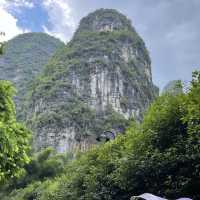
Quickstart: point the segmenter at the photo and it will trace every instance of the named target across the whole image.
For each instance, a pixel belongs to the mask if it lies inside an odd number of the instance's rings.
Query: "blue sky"
[[[22,28],[25,29],[27,29],[34,32],[40,32],[44,31],[43,29],[43,25],[48,24],[48,16],[46,10],[39,4],[34,4],[36,5],[32,8],[26,9],[22,9],[22,12],[13,12],[13,14],[18,20],[17,25]]]
[[[118,10],[127,16],[131,20],[133,25],[137,31],[144,40],[149,51],[152,62],[152,71],[154,83],[161,88],[171,80],[178,79],[185,81],[190,80],[192,71],[196,69],[200,69],[200,12],[200,0],[0,0],[0,31],[6,31],[6,36],[0,40],[6,40],[10,39],[16,35],[25,32],[45,32],[58,38],[65,42],[69,41],[78,25],[81,18],[98,8],[113,8]]]

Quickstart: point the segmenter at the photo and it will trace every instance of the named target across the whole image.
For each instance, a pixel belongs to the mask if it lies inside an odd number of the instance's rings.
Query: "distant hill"
[[[49,59],[55,52],[58,48],[64,45],[61,41],[55,38],[44,33],[26,33],[18,36],[8,41],[5,45],[4,50],[4,54],[0,56],[0,79],[10,80],[14,83],[17,89],[17,96],[15,97],[15,101],[17,105],[17,109],[19,116],[21,111],[21,101],[24,97],[27,92],[27,87],[30,81],[39,73],[40,73]]]
[[[163,89],[162,93],[167,93],[175,95],[183,93],[183,89],[182,82],[181,80],[173,80],[169,82],[168,82],[164,88]]]

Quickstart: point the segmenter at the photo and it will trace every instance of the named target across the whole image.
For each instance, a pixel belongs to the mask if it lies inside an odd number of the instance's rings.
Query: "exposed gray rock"
[[[52,146],[60,152],[71,151],[79,147],[84,150],[97,143],[96,138],[104,132],[113,130],[117,133],[123,132],[130,118],[134,118],[141,122],[143,113],[158,94],[158,89],[152,84],[151,66],[151,62],[144,43],[131,25],[130,21],[126,17],[114,10],[100,9],[81,20],[80,25],[73,38],[66,47],[61,50],[50,60],[40,78],[36,79],[32,87],[33,89],[29,98],[28,111],[26,117],[29,125],[34,132],[34,147],[38,149],[48,146]]]

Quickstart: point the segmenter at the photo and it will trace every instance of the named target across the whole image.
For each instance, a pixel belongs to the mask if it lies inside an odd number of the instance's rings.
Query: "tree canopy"
[[[29,160],[28,154],[29,146],[29,142],[30,134],[29,130],[25,128],[25,126],[20,123],[16,122],[16,117],[15,106],[13,102],[12,98],[15,93],[15,90],[13,86],[10,82],[1,80],[0,83],[0,181],[15,176],[19,175],[20,171],[26,162],[27,164]]]
[[[0,55],[3,54],[3,47],[4,45],[1,41],[0,43]]]
[[[47,178],[44,172],[40,171],[40,176],[47,179],[36,179],[25,186],[12,191],[9,195],[4,195],[3,200],[27,200],[31,199],[44,200],[63,200],[67,199],[74,200],[80,199],[89,200],[125,200],[129,199],[133,196],[148,192],[169,199],[176,199],[182,196],[190,197],[194,200],[200,199],[199,191],[200,183],[200,103],[200,72],[195,72],[189,89],[187,93],[177,94],[172,94],[168,93],[161,96],[153,103],[146,114],[143,122],[140,125],[133,121],[127,130],[125,135],[120,135],[114,140],[94,148],[83,154],[77,155],[75,160],[66,164],[64,168],[59,172],[57,178],[53,172],[53,177]],[[44,173],[44,177],[41,173]]]

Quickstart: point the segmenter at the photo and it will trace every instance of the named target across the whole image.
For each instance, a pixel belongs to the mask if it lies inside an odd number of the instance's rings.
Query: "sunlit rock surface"
[[[33,140],[35,148],[38,149],[48,146],[53,146],[58,152],[73,151],[78,148],[85,150],[97,143],[96,138],[105,131],[114,130],[115,134],[123,132],[130,118],[134,118],[141,122],[143,113],[158,94],[158,88],[153,85],[151,71],[151,62],[147,50],[143,41],[132,26],[130,21],[123,15],[114,10],[104,9],[100,9],[93,13],[82,19],[79,26],[72,39],[66,46],[56,53],[47,65],[44,71],[40,77],[36,79],[32,87],[32,91],[28,101],[26,119],[34,134]]]

